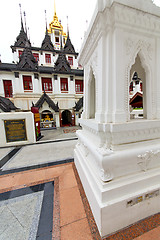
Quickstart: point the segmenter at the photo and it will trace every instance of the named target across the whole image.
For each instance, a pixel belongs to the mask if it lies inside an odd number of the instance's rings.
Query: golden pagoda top
[[[67,38],[67,34],[63,31],[63,26],[62,26],[60,21],[59,21],[56,13],[56,9],[55,0],[54,1],[54,13],[53,20],[49,25],[48,33],[52,34],[50,33],[55,33],[56,29],[57,30],[61,31],[58,33],[63,35],[61,36],[64,36],[66,38]]]

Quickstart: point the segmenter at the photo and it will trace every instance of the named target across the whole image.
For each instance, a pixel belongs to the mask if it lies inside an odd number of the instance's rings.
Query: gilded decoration
[[[55,1],[54,2],[54,13],[53,20],[49,25],[48,33],[50,33],[48,34],[54,33],[55,30],[59,30],[61,35],[65,37],[66,40],[67,38],[67,34],[63,31],[63,27],[61,23],[58,19],[56,12]]]

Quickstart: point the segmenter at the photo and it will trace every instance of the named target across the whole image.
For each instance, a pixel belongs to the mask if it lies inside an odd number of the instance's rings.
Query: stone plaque
[[[8,142],[25,141],[27,140],[26,127],[25,123],[25,119],[20,119],[18,120],[6,120],[4,121],[6,136],[6,141]]]

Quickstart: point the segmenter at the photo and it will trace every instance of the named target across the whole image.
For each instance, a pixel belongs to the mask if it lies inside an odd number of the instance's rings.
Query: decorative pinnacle
[[[56,7],[55,0],[54,1],[54,16],[56,16]]]
[[[26,15],[25,11],[23,12],[24,16],[25,26],[26,35],[27,34],[27,30],[26,19]]]
[[[45,17],[46,29],[46,34],[48,34],[47,23],[47,18],[46,9],[45,11]]]
[[[30,38],[29,27],[28,28],[28,38],[30,41]]]
[[[69,37],[69,26],[68,19],[68,15],[67,17],[67,34]]]
[[[24,30],[23,24],[22,15],[21,4],[19,4],[20,10],[21,23],[21,29]]]

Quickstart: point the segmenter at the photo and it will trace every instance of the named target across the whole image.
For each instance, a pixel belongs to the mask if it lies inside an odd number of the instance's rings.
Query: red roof
[[[133,107],[143,107],[143,95],[139,92],[137,92],[130,100],[129,104]]]

